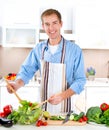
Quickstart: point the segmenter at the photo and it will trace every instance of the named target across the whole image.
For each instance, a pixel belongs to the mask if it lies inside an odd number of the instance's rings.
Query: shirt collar
[[[58,47],[57,52],[62,51],[62,49],[64,42],[65,41],[63,37],[62,38],[60,42]],[[46,40],[45,49],[46,50],[48,50],[48,40]]]

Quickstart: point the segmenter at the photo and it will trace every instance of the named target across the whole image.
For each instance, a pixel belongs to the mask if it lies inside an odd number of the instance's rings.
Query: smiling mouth
[[[57,32],[55,31],[50,31],[49,34],[55,34]]]

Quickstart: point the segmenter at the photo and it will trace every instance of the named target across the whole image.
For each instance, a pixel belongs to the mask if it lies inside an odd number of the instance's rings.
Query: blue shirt
[[[79,94],[84,88],[84,86],[86,82],[86,78],[84,68],[84,61],[82,51],[78,45],[70,41],[65,39],[65,46],[66,48],[64,64],[66,64],[66,79],[69,86],[75,93]],[[37,44],[36,45],[30,52],[29,54],[22,65],[18,74],[17,75],[17,79],[22,79],[26,85],[33,76],[36,72],[37,70],[41,70],[41,66],[40,62],[42,58],[42,51],[45,46],[44,56],[44,60],[49,62],[56,63],[60,63],[61,57],[62,48],[63,44],[63,39],[62,39],[58,47],[57,51],[53,54],[50,51],[48,47],[47,40],[44,41]]]

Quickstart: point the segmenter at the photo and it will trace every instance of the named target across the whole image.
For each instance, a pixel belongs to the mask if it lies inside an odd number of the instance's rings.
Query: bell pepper
[[[103,103],[100,105],[100,109],[103,111],[107,110],[108,108],[109,110],[109,105],[107,103]]]
[[[7,105],[3,107],[3,110],[7,117],[13,110],[13,109],[12,105]]]
[[[3,117],[3,118],[7,116],[6,115],[4,112],[0,112],[0,118]]]

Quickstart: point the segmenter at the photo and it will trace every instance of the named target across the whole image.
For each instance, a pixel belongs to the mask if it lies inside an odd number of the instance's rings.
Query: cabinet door
[[[24,87],[20,88],[17,92],[19,96],[19,98],[20,96],[22,100],[27,100],[33,102],[40,102],[40,92],[38,87],[31,87],[27,86],[29,87]],[[6,87],[1,87],[1,91],[0,98],[1,96],[0,101],[0,107],[1,111],[2,109],[5,105],[10,104],[12,105],[14,109],[17,109],[19,105],[20,105],[18,100],[14,94],[9,94],[7,91]]]
[[[96,106],[100,106],[100,104],[102,104],[104,102],[109,103],[109,95],[108,97],[109,93],[109,87],[103,86],[98,87],[92,86],[88,87],[90,86],[87,87],[86,97],[87,101],[86,102],[86,107],[87,105],[86,109],[90,108],[88,107]]]
[[[35,27],[31,25],[27,25],[15,24],[17,25],[9,26],[4,26],[3,31],[3,46],[8,47],[34,47],[36,43],[36,27]],[[38,40],[38,35],[37,38]]]
[[[100,2],[96,3],[96,1],[90,1],[84,0],[86,1],[80,1],[78,5],[77,4],[76,17],[76,34],[78,37],[79,41],[78,41],[81,48],[92,49],[109,49],[109,40],[108,36],[109,32],[109,25],[108,27],[109,20],[109,16],[105,15],[108,11],[108,3],[106,2]],[[101,9],[102,7],[102,11]]]
[[[34,0],[28,1],[23,0],[25,1],[14,0],[16,1],[11,0],[11,2],[5,1],[2,6],[3,6],[2,13],[3,11],[3,20],[5,25],[13,24],[18,23],[27,23],[31,24],[36,25],[37,21],[37,19],[38,5],[37,1],[32,1]]]

